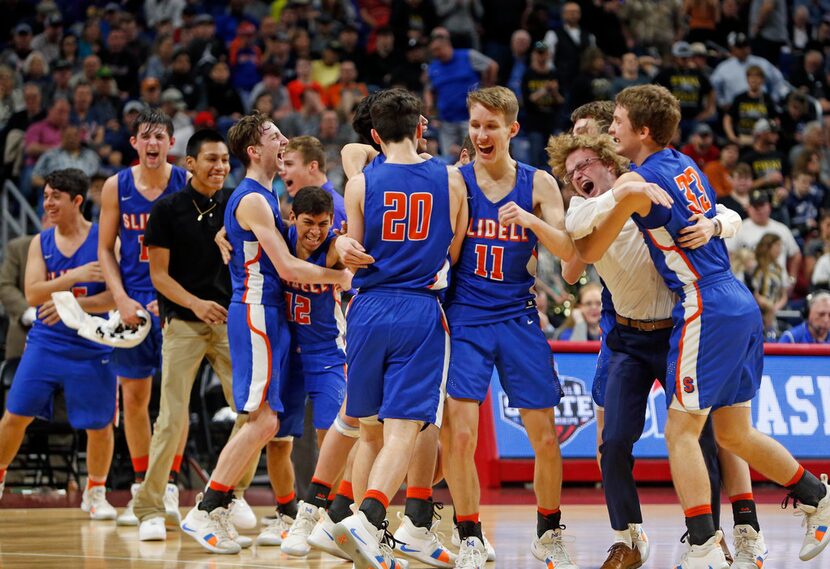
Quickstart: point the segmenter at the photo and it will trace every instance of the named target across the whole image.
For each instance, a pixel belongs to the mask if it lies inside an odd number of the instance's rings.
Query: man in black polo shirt
[[[228,149],[221,135],[212,130],[201,130],[188,140],[186,166],[192,175],[184,190],[162,199],[153,207],[146,230],[145,243],[149,249],[150,274],[158,295],[160,318],[164,324],[162,355],[162,387],[159,413],[152,439],[149,464],[145,479],[135,497],[134,510],[140,521],[139,539],[143,541],[166,539],[164,497],[166,492],[177,491],[176,487],[168,488],[168,474],[175,461],[181,461],[181,452],[187,434],[190,393],[202,359],[206,357],[220,379],[227,400],[232,403],[231,366],[226,322],[231,293],[230,275],[213,240],[214,236],[223,225],[224,211],[231,190],[221,190],[230,170]]]

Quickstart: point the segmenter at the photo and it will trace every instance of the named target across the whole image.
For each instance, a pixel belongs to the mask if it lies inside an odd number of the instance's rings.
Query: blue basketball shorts
[[[230,305],[228,312],[228,333],[232,367],[234,404],[240,412],[252,412],[257,410],[267,401],[271,409],[278,413],[284,410],[280,397],[281,382],[285,381],[287,373],[290,334],[284,311],[281,307],[255,304],[234,303]]]
[[[534,312],[497,323],[468,326],[451,326],[451,353],[447,392],[450,397],[482,402],[486,397],[494,365],[497,369],[500,381],[511,407],[526,409],[543,409],[555,407],[559,402],[563,393],[554,365],[553,354],[541,329],[538,315]]]
[[[118,348],[113,350],[112,359],[112,366],[117,376],[126,379],[143,379],[151,377],[161,368],[162,328],[159,318],[151,314],[152,326],[148,335],[142,343],[132,348],[124,349]],[[155,291],[127,291],[128,296],[138,302],[145,307],[152,301],[157,299]]]
[[[280,395],[285,410],[280,415],[280,428],[278,436],[301,436],[304,429],[305,401],[307,396],[311,401],[313,409],[313,424],[315,429],[324,430],[330,428],[340,409],[346,393],[346,356],[342,350],[333,342],[323,347],[316,348],[312,347],[293,347],[289,359],[289,376]]]
[[[346,350],[348,371],[346,415],[360,419],[377,415],[379,419],[404,419],[440,425],[442,413],[449,356],[449,341],[447,325],[438,299],[434,294],[411,291],[374,290],[360,293],[352,300],[347,315],[347,345]]]
[[[53,346],[44,346],[30,341],[26,347],[7,397],[6,406],[9,411],[20,416],[42,418],[50,421],[53,411],[53,400],[56,390],[63,389],[68,419],[73,428],[96,430],[101,429],[112,423],[116,414],[117,380],[111,365],[111,353],[89,353],[79,354],[82,350],[62,353]]]
[[[733,405],[751,400],[759,388],[763,369],[763,326],[760,311],[752,295],[744,285],[731,277],[709,283],[688,285],[682,293],[672,315],[674,321],[667,364],[666,399],[670,406],[675,396],[681,407],[691,412]]]

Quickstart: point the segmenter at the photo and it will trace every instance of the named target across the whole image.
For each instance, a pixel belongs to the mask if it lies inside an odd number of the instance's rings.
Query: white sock
[[[614,530],[614,543],[622,543],[626,544],[629,548],[633,548],[631,530],[626,530],[620,531]]]

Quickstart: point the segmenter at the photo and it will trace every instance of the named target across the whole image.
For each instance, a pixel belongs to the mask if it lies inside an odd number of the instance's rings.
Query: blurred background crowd
[[[466,129],[465,93],[476,85],[506,85],[519,97],[521,130],[512,147],[515,158],[547,169],[545,147],[549,135],[570,129],[570,111],[590,101],[610,100],[626,86],[655,82],[666,86],[681,101],[682,123],[673,145],[699,162],[722,202],[746,219],[738,236],[728,242],[734,269],[752,289],[765,315],[768,339],[774,341],[807,316],[805,297],[813,290],[827,288],[830,277],[830,145],[830,56],[830,0],[545,0],[129,0],[106,2],[0,0],[0,176],[37,209],[44,178],[51,170],[72,166],[86,171],[93,181],[87,213],[94,220],[103,179],[137,160],[129,141],[131,124],[145,105],[159,106],[174,119],[176,141],[170,153],[173,160],[182,160],[188,137],[199,128],[212,127],[224,133],[240,116],[254,109],[271,115],[286,136],[311,135],[324,144],[326,175],[341,192],[344,184],[339,149],[358,138],[350,126],[355,104],[370,91],[402,86],[423,96],[430,153],[452,163],[458,158]],[[590,271],[575,289],[563,284],[556,259],[539,251],[539,303],[550,338],[598,338],[599,289]],[[227,183],[233,186],[245,174],[237,163]],[[830,306],[819,323],[828,334]]]

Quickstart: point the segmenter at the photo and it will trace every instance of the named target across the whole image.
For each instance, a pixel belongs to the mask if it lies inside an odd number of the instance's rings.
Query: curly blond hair
[[[555,176],[563,181],[567,172],[565,163],[569,155],[578,150],[584,149],[593,151],[605,166],[613,166],[617,177],[629,170],[630,161],[615,152],[613,138],[608,135],[591,136],[587,135],[562,134],[550,137],[546,150],[549,157],[549,163]]]

